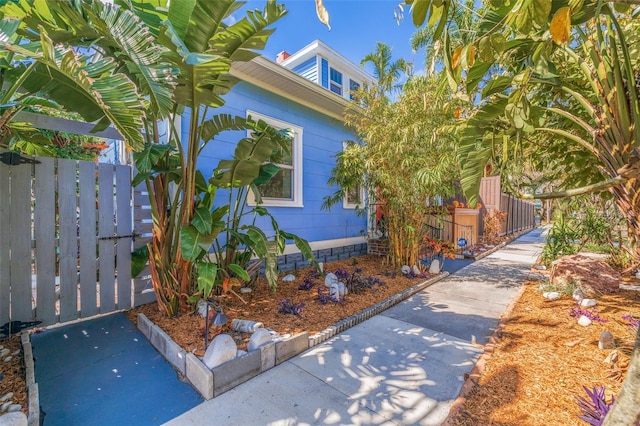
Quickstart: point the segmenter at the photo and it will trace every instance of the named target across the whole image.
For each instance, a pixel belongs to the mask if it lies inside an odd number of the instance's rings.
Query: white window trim
[[[271,198],[263,197],[261,205],[267,207],[291,207],[300,208],[304,207],[303,202],[303,174],[302,170],[303,162],[303,128],[292,124],[251,110],[247,110],[246,115],[256,121],[261,120],[278,129],[291,129],[294,135],[292,143],[293,186],[293,199],[289,200]],[[251,207],[256,205],[253,191],[249,191],[247,202]],[[251,132],[248,130],[247,135],[249,136]]]
[[[360,208],[364,208],[366,205],[366,198],[365,200],[366,195],[364,185],[362,182],[360,185],[360,192],[359,196],[360,200],[360,203],[354,203],[348,202],[346,193],[343,193],[343,209],[347,209],[352,210]],[[343,152],[347,146],[347,142],[343,142]]]
[[[342,97],[345,95],[344,84],[345,83],[338,83],[335,81],[331,79],[331,72],[332,70],[340,74],[342,78],[343,82],[345,78],[345,74],[341,71],[331,66],[330,62],[329,65],[329,81],[328,79],[329,86],[329,90],[338,95]],[[337,93],[332,90],[331,89],[332,84],[339,88],[341,93]]]

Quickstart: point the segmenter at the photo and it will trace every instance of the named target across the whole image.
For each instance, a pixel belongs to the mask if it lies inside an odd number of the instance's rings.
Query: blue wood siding
[[[343,208],[342,203],[335,204],[330,211],[320,210],[324,197],[333,194],[338,188],[328,186],[327,181],[335,164],[335,155],[342,150],[344,140],[353,140],[354,136],[340,121],[326,116],[314,110],[295,103],[245,82],[239,82],[225,98],[227,105],[214,111],[218,113],[225,113],[245,117],[247,109],[301,127],[303,131],[303,207],[266,207],[274,216],[282,229],[296,234],[312,242],[363,236],[366,231],[366,218],[357,214],[355,210]],[[199,167],[207,180],[221,158],[231,159],[237,140],[246,136],[245,132],[229,131],[221,134],[205,147],[199,159]],[[257,223],[269,236],[272,230],[269,218],[258,218]],[[185,138],[189,121],[188,112],[182,117],[183,133],[181,137]],[[226,199],[226,195],[220,192],[216,199]]]
[[[325,59],[321,59],[321,78],[322,80],[321,85],[326,88],[329,88],[329,68],[328,61]]]
[[[313,82],[317,84],[318,83],[317,76],[318,75],[317,68],[317,59],[315,56],[297,66],[292,69],[292,71]]]

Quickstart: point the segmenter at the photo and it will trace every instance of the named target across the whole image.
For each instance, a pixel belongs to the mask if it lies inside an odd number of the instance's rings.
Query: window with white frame
[[[352,209],[363,208],[365,204],[365,194],[364,185],[358,183],[354,188],[346,189],[344,190],[343,203],[343,209]],[[343,142],[343,150],[347,148],[349,142]]]
[[[293,138],[290,141],[289,154],[283,153],[278,163],[275,164],[281,169],[268,183],[259,187],[260,193],[262,197],[262,205],[269,206],[298,207],[303,207],[302,198],[302,142],[303,130],[301,127],[252,111],[247,110],[247,116],[251,116],[253,120],[262,120],[277,129],[290,129]],[[255,200],[251,192],[248,201],[251,205],[255,205]]]
[[[349,84],[350,100],[353,100],[354,98],[354,93],[361,87],[360,83],[357,82],[351,79],[349,79]]]
[[[342,79],[342,73],[341,73],[333,68],[330,68],[330,74],[329,89],[333,92],[342,96],[343,92]]]

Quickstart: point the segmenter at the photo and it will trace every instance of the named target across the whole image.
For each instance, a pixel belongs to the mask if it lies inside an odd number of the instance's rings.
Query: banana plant
[[[217,190],[238,191],[258,177],[273,148],[286,140],[264,124],[243,118],[212,114],[214,109],[224,104],[223,97],[236,83],[229,72],[234,61],[247,61],[256,57],[273,31],[270,27],[286,13],[283,7],[272,0],[267,1],[264,10],[248,10],[245,17],[228,24],[228,19],[244,4],[231,0],[197,0],[186,2],[116,0],[113,5],[91,0],[73,2],[20,0],[5,7],[22,22],[17,34],[29,41],[26,45],[15,43],[14,49],[28,49],[33,45],[31,60],[40,60],[42,44],[47,43],[64,50],[65,55],[84,55],[98,61],[88,65],[87,84],[105,81],[97,86],[105,91],[105,100],[120,101],[101,116],[93,115],[98,128],[124,121],[118,130],[131,133],[130,147],[140,150],[133,155],[138,171],[134,184],[145,183],[149,192],[153,224],[153,237],[148,247],[152,280],[160,310],[172,317],[189,308],[188,299],[196,293],[206,298],[222,276],[234,275],[246,277],[240,263],[220,264],[210,261],[209,252],[218,235],[228,227],[227,223],[246,224],[234,217],[238,210],[214,203]],[[214,179],[209,184],[198,168],[198,155],[219,133],[228,130],[249,130],[255,132],[255,152],[247,158],[241,153],[227,163],[222,162]],[[51,64],[74,65],[73,57],[55,54],[45,57]],[[132,87],[143,108],[129,105],[124,81]],[[260,245],[256,230],[249,231],[252,239],[236,239],[243,250],[254,243]],[[188,125],[182,127],[185,140],[174,125],[185,111],[189,111]],[[158,130],[162,121],[168,123],[168,134],[164,140]],[[270,238],[272,243],[280,238],[294,239],[289,234],[279,232]],[[64,90],[53,83],[46,94],[56,95]],[[233,234],[224,231],[226,244],[233,241]],[[244,149],[252,143],[242,140],[237,147]],[[61,99],[68,104],[86,98],[81,98]],[[134,123],[129,121],[142,108]],[[226,183],[225,176],[234,176]],[[258,249],[253,254],[265,253]]]
[[[273,287],[277,277],[275,255],[283,251],[285,239],[294,241],[308,259],[314,260],[307,242],[283,231],[273,222],[274,234],[269,236],[248,217],[269,214],[261,206],[246,210],[246,195],[251,189],[259,200],[258,184],[278,171],[271,162],[275,152],[287,149],[287,135],[274,130],[263,122],[223,114],[211,115],[212,110],[225,104],[223,97],[233,87],[235,80],[228,75],[233,62],[252,60],[264,46],[273,29],[268,28],[286,13],[282,5],[269,0],[263,10],[248,10],[247,16],[231,24],[226,23],[229,16],[238,10],[242,3],[230,0],[216,1],[198,0],[187,4],[160,0],[151,3],[119,2],[142,18],[164,48],[163,57],[177,68],[173,97],[174,107],[170,116],[175,117],[184,110],[190,111],[186,140],[181,140],[171,120],[169,145],[159,145],[157,140],[149,141],[144,151],[134,156],[140,173],[138,180],[145,180],[151,195],[151,207],[154,224],[153,238],[149,246],[152,281],[162,309],[169,315],[175,315],[199,297],[210,297],[231,275],[247,281],[249,275],[245,269],[250,258],[266,259],[266,276]],[[239,140],[232,159],[222,160],[208,181],[198,169],[198,154],[221,133],[229,130],[249,130],[252,136]],[[219,192],[227,192],[227,203],[214,203]]]
[[[491,2],[481,13],[479,32],[474,40],[457,50],[451,48],[447,31],[442,32],[448,81],[454,90],[462,90],[478,100],[460,120],[459,134],[461,141],[462,186],[468,198],[473,202],[486,164],[498,155],[504,163],[521,160],[523,152],[548,157],[553,149],[558,156],[555,162],[579,177],[580,187],[569,187],[565,178],[563,188],[556,192],[534,195],[539,199],[564,197],[607,190],[613,197],[629,228],[629,246],[636,263],[640,260],[640,202],[640,104],[638,100],[640,84],[640,36],[639,7],[633,2],[518,0],[509,4]],[[627,376],[619,397],[603,424],[637,424],[640,420],[640,336],[639,332]],[[420,26],[429,15],[429,24],[441,25],[447,14],[436,0],[414,0],[413,21]],[[581,162],[574,162],[576,151],[581,153]],[[563,152],[556,149],[564,145]]]
[[[143,95],[139,93],[134,82],[118,71],[114,63],[106,58],[95,61],[86,55],[55,43],[47,32],[29,33],[31,40],[27,39],[26,33],[29,4],[25,2],[20,6],[9,2],[0,11],[0,43],[3,47],[0,59],[0,123],[2,130],[2,144],[10,148],[19,147],[31,153],[45,152],[48,140],[28,125],[17,120],[16,115],[26,108],[47,111],[63,110],[69,113],[77,113],[88,122],[97,122],[93,131],[101,131],[109,124],[113,124],[133,149],[142,146],[143,140],[140,131],[147,106]]]

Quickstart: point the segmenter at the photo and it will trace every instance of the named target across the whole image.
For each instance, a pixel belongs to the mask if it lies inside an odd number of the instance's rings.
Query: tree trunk
[[[613,406],[606,417],[603,426],[633,426],[640,425],[640,329],[639,327],[627,374],[619,394]]]
[[[627,373],[618,397],[604,421],[603,426],[633,426],[640,425],[640,327],[637,334]],[[636,257],[633,261],[637,264],[640,254],[638,248],[638,242],[640,238],[640,200],[638,199],[640,186],[634,178],[624,185],[612,188],[618,207],[626,220],[629,228],[629,235],[632,252]]]

